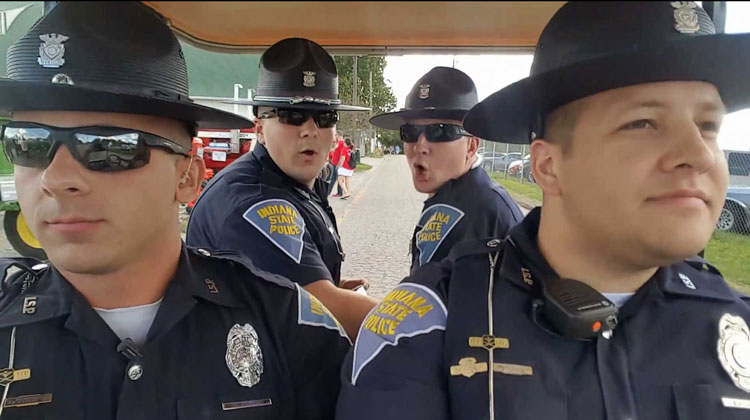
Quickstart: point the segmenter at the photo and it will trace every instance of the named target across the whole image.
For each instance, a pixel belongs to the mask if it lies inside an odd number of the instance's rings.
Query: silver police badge
[[[697,5],[693,2],[681,2],[678,1],[670,3],[674,9],[675,29],[682,33],[695,33],[699,31],[700,27],[698,21],[698,16],[696,10]]]
[[[303,71],[303,86],[308,87],[314,87],[316,83],[316,81],[315,77],[316,73],[312,71]]]
[[[750,330],[743,318],[724,313],[719,322],[719,339],[717,344],[718,356],[720,362],[722,366],[729,375],[736,386],[746,392],[750,394]]]
[[[250,388],[258,383],[263,372],[263,358],[259,343],[257,332],[251,325],[246,323],[242,326],[235,324],[229,331],[227,338],[227,349],[225,358],[228,369],[238,381],[240,385]]]
[[[38,37],[43,41],[39,48],[38,64],[46,68],[59,68],[65,64],[64,56],[65,48],[62,43],[68,40],[70,38],[61,34],[42,34]]]
[[[430,85],[428,84],[420,84],[419,87],[419,93],[418,95],[419,99],[425,99],[429,98],[430,94]]]

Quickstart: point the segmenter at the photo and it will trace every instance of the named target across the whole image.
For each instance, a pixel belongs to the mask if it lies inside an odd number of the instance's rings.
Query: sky
[[[397,108],[404,107],[405,97],[418,78],[435,66],[455,67],[469,75],[476,84],[480,101],[496,91],[528,75],[532,60],[531,54],[515,55],[420,55],[387,56],[384,77],[390,84],[397,99]],[[724,120],[719,137],[720,146],[726,150],[750,150],[750,108],[727,115]],[[726,33],[750,32],[750,0],[741,2],[727,2],[728,6],[726,28]]]

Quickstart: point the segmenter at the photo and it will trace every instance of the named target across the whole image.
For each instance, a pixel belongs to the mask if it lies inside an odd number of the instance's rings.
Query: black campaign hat
[[[325,49],[311,40],[300,38],[288,38],[278,42],[267,49],[262,56],[259,65],[257,91],[253,99],[229,101],[226,103],[292,108],[317,109],[328,109],[344,111],[365,111],[369,108],[341,104],[338,91],[338,76],[335,62]]]
[[[750,80],[747,76],[750,68],[750,34],[716,34],[713,22],[703,9],[691,2],[659,2],[568,2],[552,17],[540,36],[529,76],[491,95],[472,109],[464,120],[464,129],[481,138],[511,143],[528,143],[536,134],[543,135],[543,123],[545,115],[559,106],[604,91],[639,84],[667,81],[706,81],[716,86],[729,113],[750,105]]]
[[[203,128],[244,128],[253,126],[251,121],[234,114],[195,104],[189,98],[186,64],[179,42],[158,14],[138,2],[60,2],[22,37],[10,47],[7,53],[8,78],[0,78],[0,113],[5,114],[21,110],[40,110],[114,112],[159,116],[194,123]]]
[[[401,125],[406,124],[408,120],[420,118],[430,118],[462,120],[466,114],[478,101],[477,91],[474,83],[470,77],[461,71],[454,68],[442,67],[435,67],[420,78],[413,86],[405,101],[405,107],[398,111],[378,115],[371,118],[370,123],[378,127],[397,131]]]

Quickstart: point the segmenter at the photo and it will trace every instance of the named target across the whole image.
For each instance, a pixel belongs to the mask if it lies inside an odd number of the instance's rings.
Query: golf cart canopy
[[[413,53],[504,52],[531,52],[543,28],[551,17],[565,2],[474,2],[470,1],[430,2],[216,2],[207,1],[189,2],[147,1],[143,2],[167,18],[172,28],[182,40],[198,47],[219,52],[260,53],[278,40],[294,36],[312,39],[336,54],[376,55]]]

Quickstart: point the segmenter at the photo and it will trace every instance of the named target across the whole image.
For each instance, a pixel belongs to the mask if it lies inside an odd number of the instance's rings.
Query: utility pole
[[[370,107],[369,116],[372,117],[373,109],[373,74],[371,70],[369,73],[369,99],[368,106]],[[371,127],[368,131],[368,140],[371,147],[372,141],[374,137],[374,129]],[[366,153],[368,148],[366,147]]]
[[[353,64],[353,82],[352,86],[353,90],[352,96],[354,105],[359,105],[358,92],[358,57],[354,55]]]

